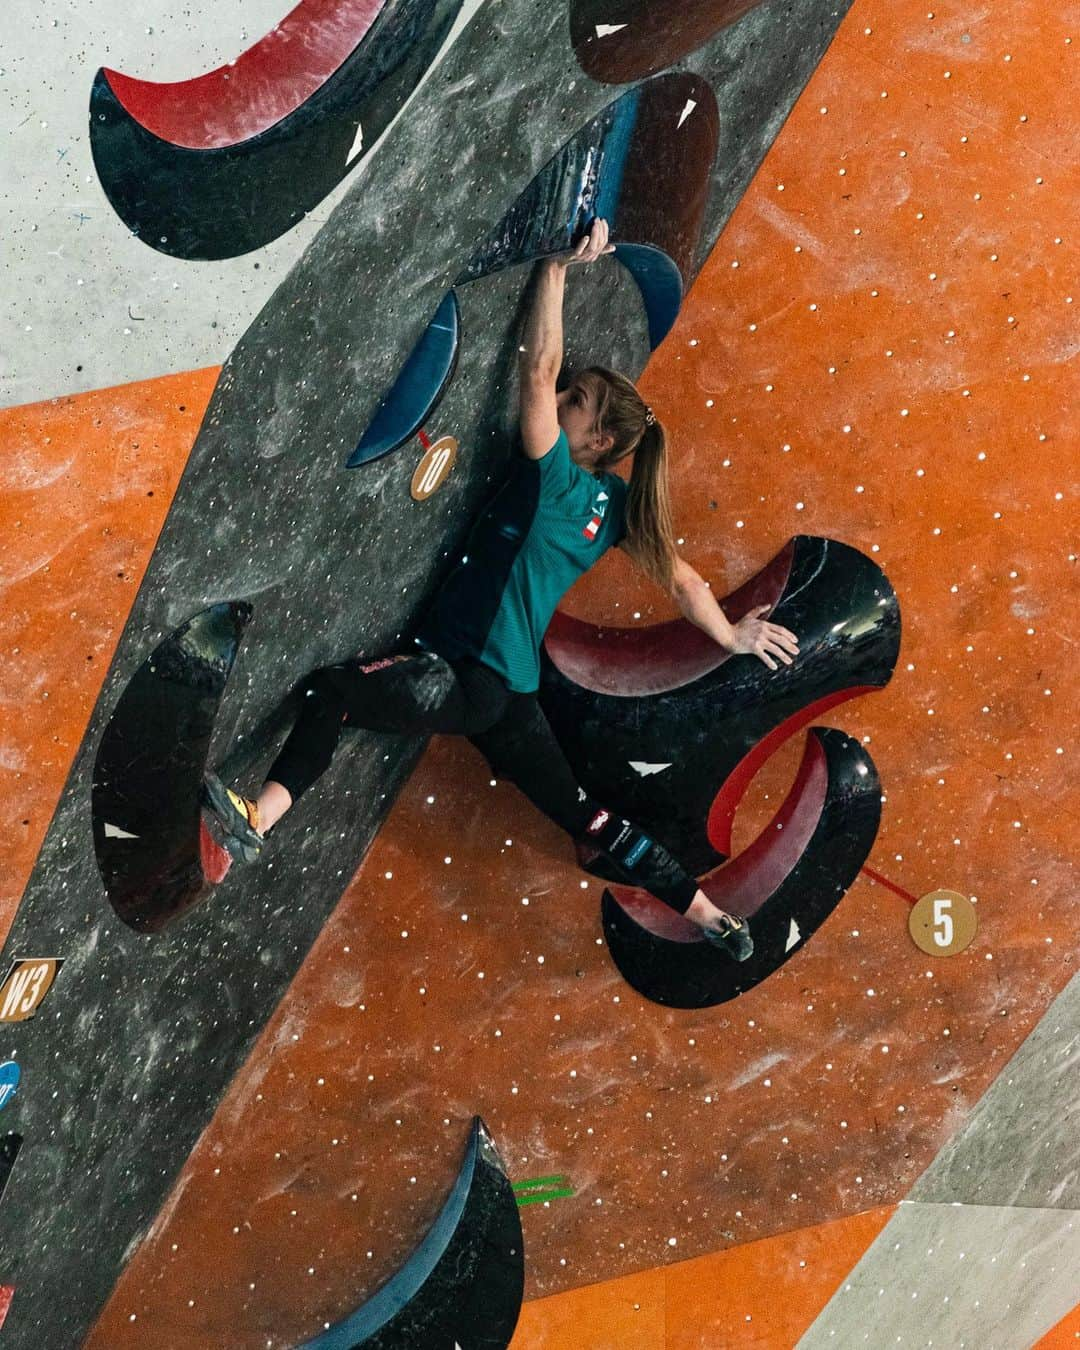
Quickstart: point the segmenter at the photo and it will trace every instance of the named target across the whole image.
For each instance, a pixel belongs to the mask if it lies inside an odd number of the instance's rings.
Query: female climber
[[[540,642],[559,602],[572,583],[614,545],[622,548],[642,571],[670,593],[685,616],[731,653],[754,654],[773,670],[799,653],[795,634],[762,618],[768,607],[760,606],[732,625],[703,580],[675,551],[668,495],[664,428],[628,378],[600,367],[587,368],[561,393],[556,386],[563,359],[562,311],[566,270],[593,263],[613,251],[606,222],[598,218],[572,251],[542,261],[519,355],[522,452],[508,481],[478,520],[460,563],[449,576],[419,629],[414,651],[370,662],[357,659],[316,670],[304,682],[297,720],[254,801],[227,788],[211,773],[204,782],[203,801],[214,830],[202,836],[220,876],[232,861],[256,860],[266,834],[330,764],[344,724],[382,732],[464,734],[481,750],[497,776],[506,777],[596,860],[598,854],[625,883],[642,887],[702,928],[706,939],[740,962],[754,950],[747,921],[717,909],[664,846],[581,789],[537,701]],[[632,455],[629,482],[609,470]]]

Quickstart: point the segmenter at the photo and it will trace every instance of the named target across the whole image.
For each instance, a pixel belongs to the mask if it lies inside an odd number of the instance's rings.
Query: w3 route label
[[[63,958],[25,958],[14,962],[0,989],[0,1022],[19,1022],[33,1016],[49,991],[63,962]]]

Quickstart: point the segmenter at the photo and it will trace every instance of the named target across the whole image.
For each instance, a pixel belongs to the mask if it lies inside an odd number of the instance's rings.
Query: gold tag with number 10
[[[446,434],[430,445],[417,467],[411,483],[411,494],[414,500],[421,501],[426,500],[442,485],[455,463],[458,446],[456,439]]]

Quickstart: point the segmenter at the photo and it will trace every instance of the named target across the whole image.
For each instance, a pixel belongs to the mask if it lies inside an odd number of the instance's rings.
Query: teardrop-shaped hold
[[[199,793],[217,712],[252,607],[244,602],[222,602],[200,612],[158,645],[135,673],[120,698],[102,736],[95,763],[91,805],[96,860],[110,904],[122,921],[139,932],[157,932],[206,895],[207,881],[200,862]]]
[[[443,1208],[428,1233],[404,1266],[353,1314],[301,1346],[298,1350],[445,1350],[453,1350],[459,1342],[474,1350],[506,1350],[519,1317],[524,1285],[523,1239],[515,1196],[492,1137],[479,1117],[475,1116],[463,1166]]]
[[[456,295],[451,290],[444,298],[431,322],[403,366],[395,382],[380,404],[345,467],[353,468],[386,455],[416,435],[443,394],[452,377],[456,363],[460,338],[460,312]]]

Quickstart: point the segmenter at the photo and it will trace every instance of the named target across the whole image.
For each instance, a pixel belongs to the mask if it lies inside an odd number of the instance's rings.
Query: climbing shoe
[[[709,928],[703,930],[704,939],[713,945],[722,949],[738,962],[743,962],[753,954],[754,946],[747,920],[738,916],[723,914],[721,921],[721,927],[713,929]]]
[[[216,774],[206,773],[199,798],[221,829],[220,843],[236,862],[254,862],[260,854],[264,841],[258,830],[258,810],[255,802],[225,787]]]

